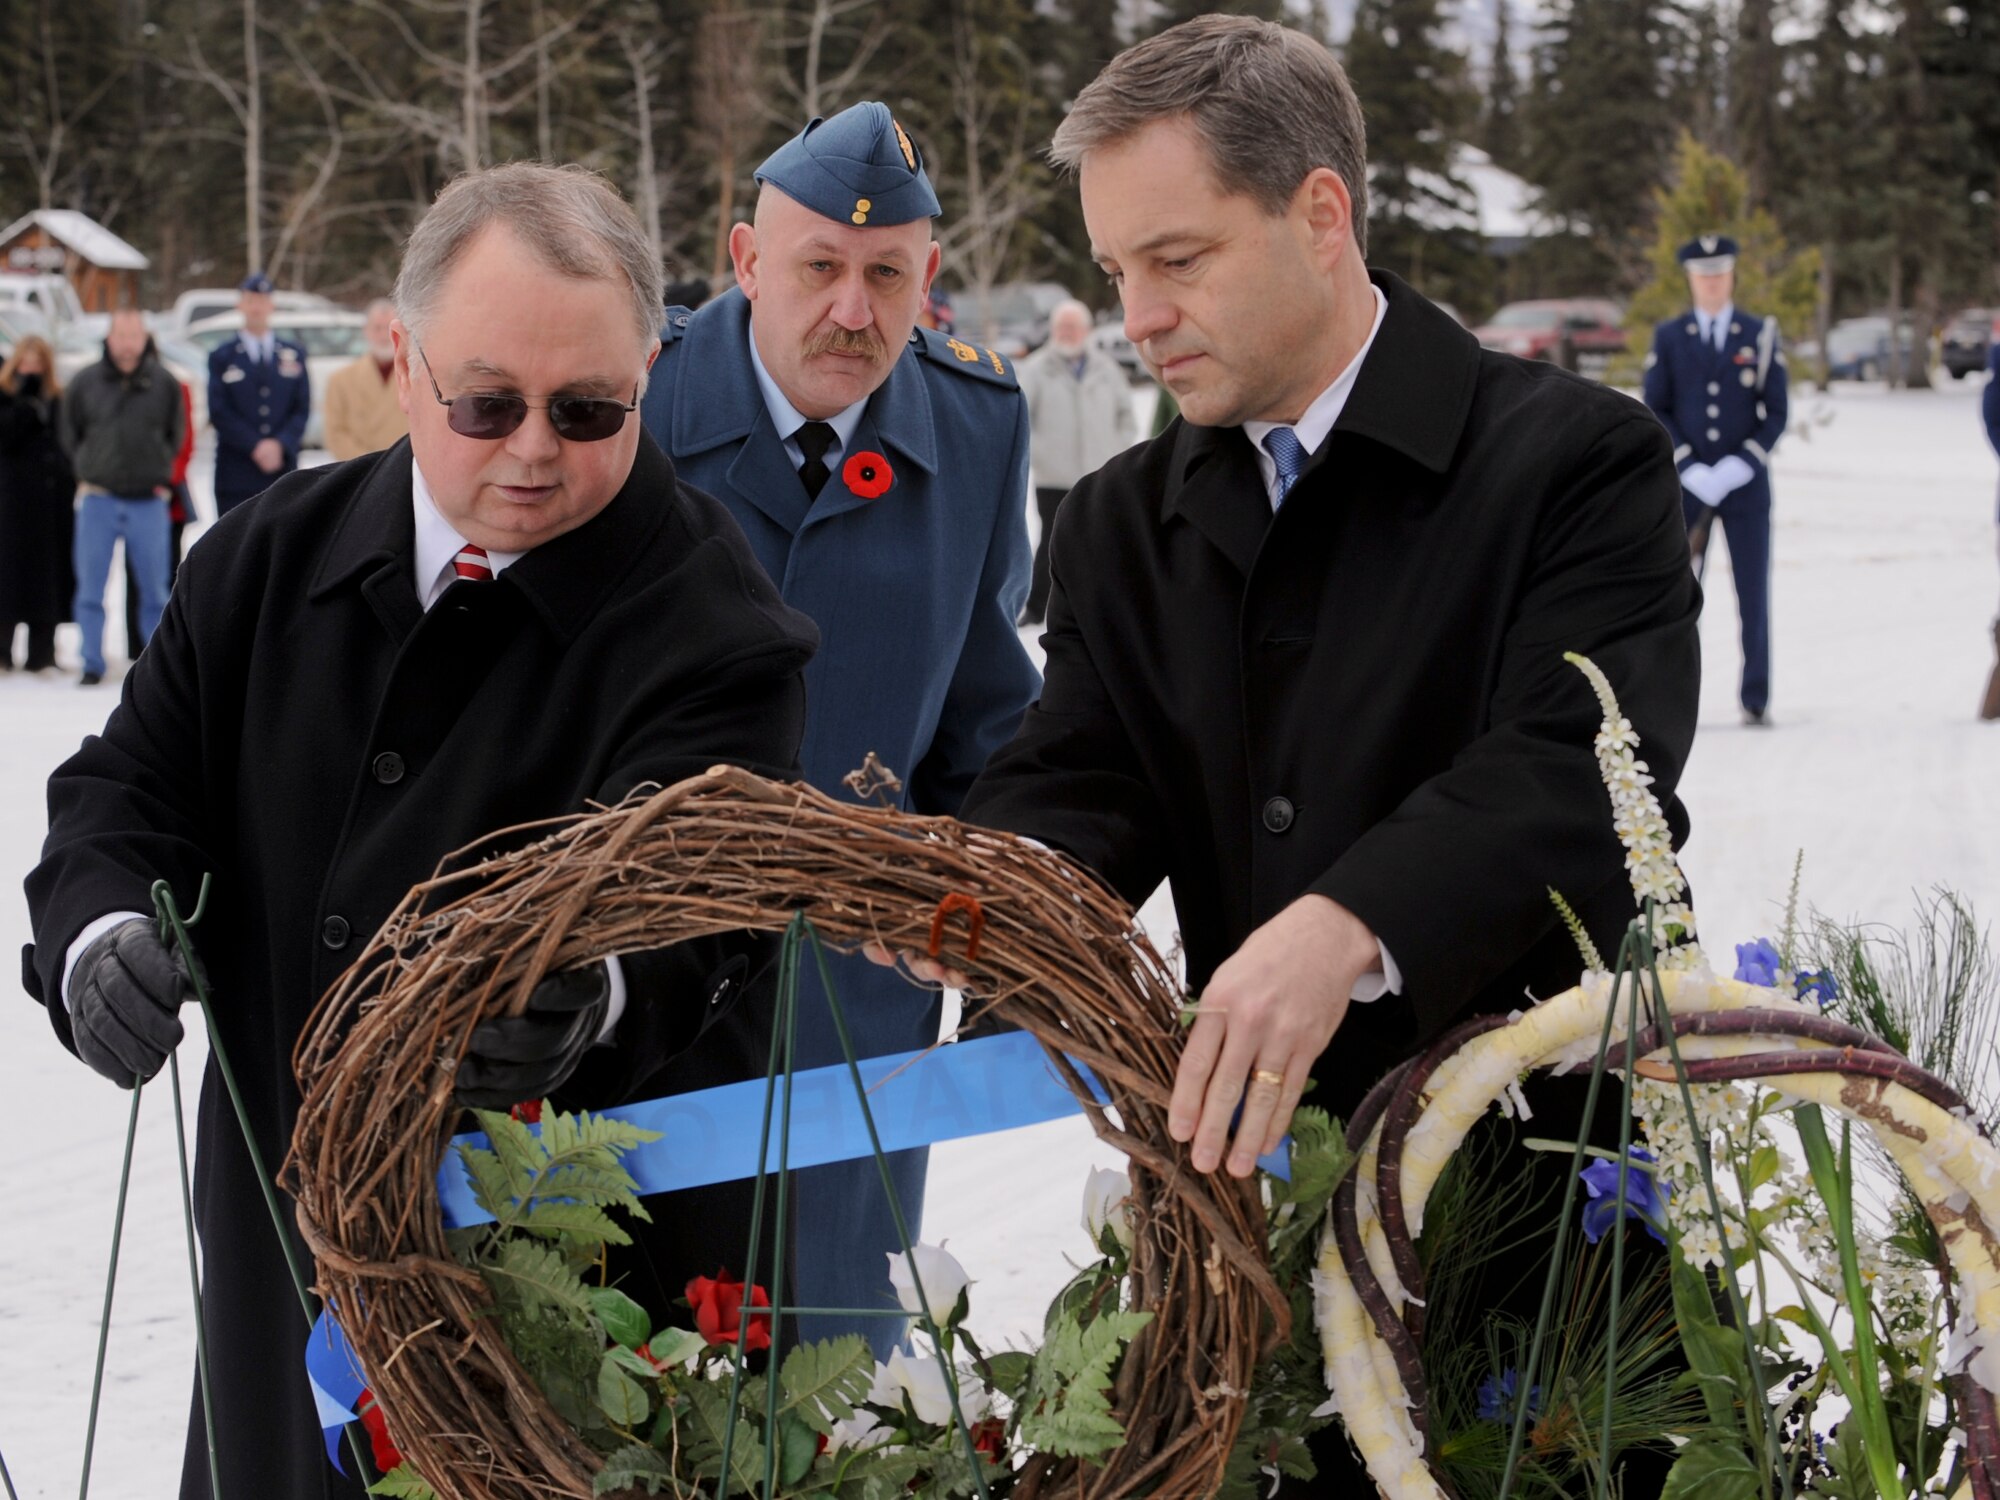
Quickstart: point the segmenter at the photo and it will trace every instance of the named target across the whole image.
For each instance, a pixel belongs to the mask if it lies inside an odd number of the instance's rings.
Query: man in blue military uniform
[[[245,323],[240,335],[211,352],[208,367],[208,402],[210,419],[217,433],[214,486],[219,517],[266,488],[278,477],[296,470],[311,403],[305,351],[300,345],[276,337],[270,326],[273,309],[272,284],[263,272],[254,272],[241,283],[239,305]]]
[[[1988,365],[1989,378],[1982,395],[1981,412],[1987,436],[1996,453],[2000,453],[2000,318],[1996,318],[1990,343]],[[1981,703],[1980,718],[1986,721],[2000,720],[2000,616],[1996,616],[1992,628],[1996,657]],[[2000,511],[1996,511],[1996,521],[2000,521]]]
[[[818,623],[824,646],[807,669],[807,727],[799,759],[811,783],[838,796],[862,795],[844,783],[872,751],[902,779],[895,804],[924,814],[954,814],[991,753],[1011,737],[1040,682],[1014,627],[1028,589],[1031,556],[1025,526],[1029,425],[1011,364],[992,351],[916,325],[941,257],[929,223],[941,210],[915,145],[884,104],[869,101],[812,124],[762,163],[754,223],[736,223],[729,238],[737,286],[695,312],[670,308],[642,414],[682,477],[727,504],[787,602]],[[897,1234],[872,1161],[860,1161],[801,1173],[794,1201],[797,1225],[810,1226],[814,1249],[798,1261],[797,1299],[807,1307],[894,1308],[886,1261]],[[941,998],[856,958],[833,970],[855,1043],[864,1057],[929,1046],[939,1034]],[[834,1064],[842,1054],[814,975],[801,985],[800,1065]],[[899,1196],[914,1236],[922,1204],[925,1152],[892,1157]],[[819,1339],[850,1328],[838,1319],[802,1319],[801,1336]],[[901,1332],[886,1318],[865,1328],[882,1354]],[[761,1043],[739,1037],[745,1072],[763,1073]]]
[[[1683,245],[1676,256],[1688,274],[1693,310],[1657,324],[1644,372],[1644,399],[1670,433],[1683,488],[1682,499],[1694,566],[1699,577],[1712,525],[1718,518],[1726,534],[1739,605],[1743,662],[1739,694],[1745,724],[1769,725],[1769,598],[1771,521],[1770,454],[1787,423],[1787,378],[1776,319],[1744,313],[1733,305],[1736,241],[1710,234]]]

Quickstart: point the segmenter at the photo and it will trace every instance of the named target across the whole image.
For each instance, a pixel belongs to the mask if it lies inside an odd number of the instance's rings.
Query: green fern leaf
[[[672,1493],[679,1493],[679,1486],[674,1484],[672,1470],[666,1458],[654,1448],[643,1444],[632,1444],[613,1452],[593,1480],[593,1494],[606,1495],[633,1488],[642,1488],[650,1495],[660,1494],[662,1485],[673,1485]]]
[[[686,1451],[697,1472],[705,1477],[721,1479],[722,1453],[729,1413],[729,1399],[726,1385],[697,1380],[684,1387],[688,1402],[682,1427],[686,1440]],[[724,1494],[753,1493],[762,1485],[764,1455],[758,1432],[747,1419],[739,1418],[730,1441],[730,1477],[721,1490]]]
[[[865,1399],[872,1380],[873,1364],[868,1344],[861,1335],[850,1335],[798,1346],[786,1357],[780,1371],[781,1413],[794,1413],[817,1433],[830,1436],[834,1423],[852,1419],[855,1406]]]
[[[436,1493],[406,1461],[368,1488],[368,1493],[391,1497],[395,1500],[440,1500]]]
[[[1088,1326],[1064,1317],[1038,1352],[1019,1430],[1022,1440],[1040,1450],[1067,1457],[1094,1457],[1123,1443],[1123,1429],[1111,1412],[1108,1392],[1114,1367],[1128,1342],[1153,1319],[1151,1312],[1102,1312]]]
[[[505,1309],[509,1304],[519,1307],[540,1306],[561,1311],[578,1322],[595,1325],[595,1310],[586,1286],[557,1253],[526,1239],[504,1241],[495,1259],[478,1269]]]

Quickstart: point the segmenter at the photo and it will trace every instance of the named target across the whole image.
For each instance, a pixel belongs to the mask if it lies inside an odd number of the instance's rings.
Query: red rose
[[[1005,1424],[1003,1420],[989,1417],[974,1425],[971,1429],[975,1451],[985,1456],[988,1462],[998,1464],[1005,1460]]]
[[[734,1346],[738,1340],[745,1284],[720,1269],[716,1278],[695,1277],[687,1284],[686,1293],[696,1317],[697,1330],[711,1346]],[[759,1317],[753,1313],[751,1324],[743,1336],[746,1353],[769,1349],[772,1343],[769,1313]],[[771,1304],[764,1288],[753,1285],[750,1289],[751,1308],[768,1308]]]
[[[364,1389],[360,1395],[357,1407],[360,1419],[370,1439],[374,1463],[384,1476],[399,1467],[404,1460],[388,1433],[381,1408],[369,1390]]]
[[[539,1098],[518,1103],[510,1109],[510,1116],[517,1121],[529,1124],[540,1124],[542,1112],[542,1102]]]
[[[846,460],[842,469],[842,479],[851,492],[863,499],[874,499],[887,492],[894,482],[893,471],[883,454],[871,451],[860,451]]]

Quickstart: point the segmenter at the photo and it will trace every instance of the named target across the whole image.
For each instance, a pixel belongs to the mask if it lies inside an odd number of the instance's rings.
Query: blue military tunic
[[[217,433],[214,486],[219,514],[224,514],[296,468],[312,401],[305,352],[299,344],[273,337],[273,356],[268,362],[253,356],[244,334],[223,344],[210,354],[208,368],[208,401],[210,420]],[[252,449],[265,438],[276,438],[283,449],[283,462],[277,471],[266,473],[251,458]]]
[[[1029,423],[1010,363],[991,351],[919,328],[873,395],[817,498],[809,496],[768,410],[750,355],[750,302],[734,289],[695,312],[670,308],[643,407],[644,421],[684,479],[723,501],[788,603],[816,621],[824,644],[806,669],[807,725],[799,760],[811,784],[838,797],[857,795],[842,782],[872,751],[904,781],[897,805],[924,814],[954,814],[990,755],[1012,736],[1040,681],[1015,627],[1029,584],[1031,553],[1025,531]],[[802,1174],[795,1222],[811,1226],[818,1255],[801,1259],[799,1292],[807,1305],[892,1305],[884,1258],[896,1239],[871,1161]],[[834,978],[861,1056],[928,1047],[938,1037],[940,999],[859,958],[838,962]],[[801,1065],[838,1062],[839,1047],[815,982],[801,985]],[[894,1166],[913,1236],[922,1199],[923,1153],[906,1153]],[[865,1285],[815,1286],[815,1270],[838,1254],[865,1272]],[[804,1337],[826,1337],[826,1322],[807,1319]]]
[[[1770,456],[1788,421],[1787,376],[1776,320],[1730,309],[1722,343],[1703,337],[1700,319],[1691,311],[1657,324],[1644,372],[1643,397],[1670,434],[1676,465],[1684,474],[1694,464],[1713,466],[1734,455],[1748,464],[1752,476],[1713,507],[1684,488],[1682,509],[1691,533],[1704,541],[1711,511],[1724,527],[1738,596],[1744,661],[1739,697],[1746,712],[1761,717],[1769,702]]]

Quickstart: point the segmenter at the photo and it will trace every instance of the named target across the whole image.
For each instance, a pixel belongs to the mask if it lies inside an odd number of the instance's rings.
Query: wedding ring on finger
[[[1285,1080],[1283,1073],[1276,1070],[1259,1068],[1250,1075],[1253,1082],[1278,1089],[1283,1087]]]

